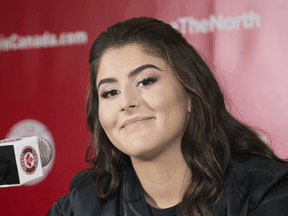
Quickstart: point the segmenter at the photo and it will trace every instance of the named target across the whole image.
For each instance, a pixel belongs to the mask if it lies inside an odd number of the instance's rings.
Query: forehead
[[[102,56],[100,60],[99,65],[97,76],[97,83],[101,79],[107,77],[118,77],[127,74],[131,71],[142,65],[147,64],[152,64],[164,70],[167,66],[164,60],[158,57],[153,56],[145,53],[140,45],[131,44],[120,48],[112,48],[106,51]]]

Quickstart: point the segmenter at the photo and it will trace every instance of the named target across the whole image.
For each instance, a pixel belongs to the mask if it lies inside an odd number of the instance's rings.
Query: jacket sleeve
[[[287,216],[288,214],[288,174],[286,174],[286,175],[273,184],[275,185],[265,194],[265,195],[260,201],[259,206],[247,215],[251,216]]]

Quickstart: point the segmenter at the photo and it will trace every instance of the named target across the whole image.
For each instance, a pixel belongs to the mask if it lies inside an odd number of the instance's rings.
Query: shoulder
[[[251,216],[262,215],[285,215],[288,211],[288,164],[254,155],[245,154],[232,157],[226,171],[227,175],[227,181],[228,189],[233,190],[231,199],[235,198],[241,201]],[[271,214],[267,214],[268,209],[272,210]]]
[[[106,201],[98,199],[95,193],[95,179],[93,178],[91,173],[92,169],[86,169],[76,174],[71,180],[69,189],[69,193],[58,199],[49,210],[46,214],[50,216],[63,215],[96,215],[100,214],[104,207],[106,203]],[[111,179],[107,174],[102,180],[102,189],[105,194],[105,190],[109,188]],[[124,167],[119,170],[119,175],[120,182],[123,177],[128,170]]]
[[[288,166],[288,164],[286,163],[282,163],[278,161],[256,155],[250,154],[240,154],[242,155],[232,156],[229,163],[228,169],[233,170],[237,170],[240,172],[244,175],[253,175],[258,174],[269,175],[273,175],[278,172],[283,170],[287,170]]]
[[[94,180],[91,174],[91,169],[85,169],[73,176],[73,178],[71,180],[69,190],[70,191],[78,187],[80,187],[84,185],[87,186],[92,183],[94,182]]]
[[[91,175],[90,169],[86,169],[76,174],[71,180],[69,189],[69,193],[59,198],[51,207],[48,211],[46,215],[48,216],[69,215],[90,215],[89,211],[90,212],[94,212],[97,216],[101,210],[104,203],[96,197],[94,190],[95,181]]]

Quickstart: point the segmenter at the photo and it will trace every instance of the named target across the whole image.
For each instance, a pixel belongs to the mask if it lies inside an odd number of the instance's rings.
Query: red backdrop
[[[177,0],[139,1],[141,0],[105,1],[88,1],[64,0],[38,1],[34,0],[26,1],[15,0],[1,2],[0,25],[0,90],[1,112],[0,139],[4,139],[8,136],[33,134],[47,136],[55,149],[54,161],[50,168],[51,170],[47,177],[31,186],[0,188],[1,213],[7,215],[44,215],[52,204],[61,196],[68,192],[70,180],[78,171],[88,167],[84,159],[89,137],[89,133],[85,124],[85,102],[88,80],[88,57],[90,47],[96,37],[111,24],[136,16],[150,16],[161,19],[181,31],[190,43],[203,54],[214,68],[217,77],[227,95],[233,103],[231,110],[240,119],[251,125],[263,129],[272,137],[272,146],[280,157],[284,158],[288,157],[288,149],[286,133],[288,115],[286,111],[288,85],[285,85],[288,77],[286,70],[287,66],[288,47],[286,21],[288,17],[288,2],[279,0],[246,0],[240,1],[232,0],[187,0],[183,1]],[[18,127],[12,127],[19,122]]]

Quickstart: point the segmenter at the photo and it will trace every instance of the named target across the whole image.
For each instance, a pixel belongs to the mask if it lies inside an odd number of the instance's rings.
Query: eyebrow
[[[162,71],[162,70],[154,65],[150,64],[145,64],[147,65],[143,65],[130,72],[129,71],[128,78],[132,78],[134,76],[138,74],[144,70],[148,68],[152,68],[156,69],[160,71]],[[117,82],[117,78],[105,78],[101,80],[100,81],[98,85],[98,90],[99,88],[102,84],[109,83],[113,83]]]

